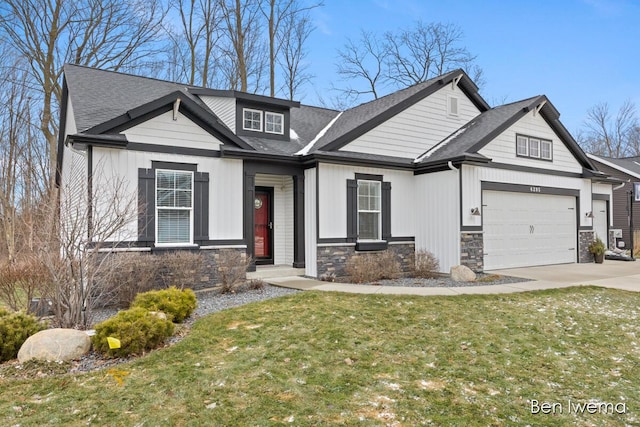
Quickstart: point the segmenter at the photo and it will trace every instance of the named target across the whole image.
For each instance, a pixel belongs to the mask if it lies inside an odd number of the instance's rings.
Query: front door
[[[266,187],[256,187],[254,205],[254,233],[255,237],[254,244],[254,255],[256,264],[273,264],[273,189]]]

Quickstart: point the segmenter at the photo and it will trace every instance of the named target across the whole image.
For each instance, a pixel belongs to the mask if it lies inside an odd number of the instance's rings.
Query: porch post
[[[293,268],[305,268],[305,247],[304,200],[304,174],[297,174],[293,175],[294,193],[294,257]]]
[[[254,255],[255,251],[254,244],[255,246],[254,213],[255,185],[255,172],[249,171],[245,168],[244,174],[243,191],[244,196],[243,203],[243,238],[246,243],[247,248],[246,252],[248,257],[251,257],[252,261],[247,271],[255,271],[256,269]]]

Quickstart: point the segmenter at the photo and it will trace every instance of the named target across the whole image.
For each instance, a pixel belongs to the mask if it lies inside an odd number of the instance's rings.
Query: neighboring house
[[[106,186],[106,174],[127,178],[129,192],[137,192],[141,209],[137,219],[129,224],[128,235],[114,239],[123,250],[152,251],[186,248],[203,252],[214,266],[217,252],[226,247],[245,252],[258,263],[304,267],[307,276],[320,277],[330,272],[341,276],[346,260],[355,253],[393,249],[406,269],[415,250],[429,250],[438,257],[443,272],[460,263],[478,271],[512,267],[592,261],[586,247],[593,238],[592,202],[611,199],[613,181],[595,167],[558,119],[559,113],[544,95],[490,109],[466,73],[459,69],[342,112],[304,105],[298,102],[232,91],[214,90],[66,64],[61,110],[58,181],[63,195],[70,184],[80,182],[90,198]],[[101,213],[91,212],[87,221]]]
[[[625,244],[626,249],[630,249],[629,204],[629,192],[633,192],[632,196],[633,212],[633,228],[636,232],[636,237],[640,228],[640,195],[635,190],[635,184],[640,182],[640,157],[618,158],[611,158],[589,154],[588,156],[600,171],[618,179],[624,183],[613,188],[613,196],[611,205],[606,208],[612,210],[612,228],[618,230],[622,230],[622,240]],[[611,240],[608,245],[614,246],[616,240]],[[594,212],[598,212],[597,211],[594,205]],[[639,242],[635,241],[636,247]]]

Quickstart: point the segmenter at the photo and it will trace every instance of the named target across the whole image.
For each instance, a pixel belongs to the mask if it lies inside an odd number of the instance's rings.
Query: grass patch
[[[0,379],[0,419],[7,425],[175,425],[378,425],[542,425],[571,426],[640,424],[640,408],[637,396],[640,379],[640,294],[617,290],[585,287],[516,294],[444,297],[424,297],[307,292],[219,312],[196,322],[189,336],[176,345],[114,369],[87,374],[28,380]],[[567,401],[577,402],[626,402],[626,414],[568,414]],[[565,404],[564,413],[552,415],[532,414],[530,400]]]

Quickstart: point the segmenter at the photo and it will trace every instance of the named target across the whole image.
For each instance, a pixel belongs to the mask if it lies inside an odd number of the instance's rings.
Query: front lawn
[[[531,425],[580,426],[603,425],[640,425],[640,320],[640,293],[588,287],[539,292],[483,296],[424,297],[307,292],[215,313],[196,322],[189,336],[174,346],[154,352],[131,363],[94,373],[27,380],[0,379],[0,424],[25,426],[64,425],[182,426],[219,425],[427,425],[494,426]],[[553,414],[542,414],[543,401],[554,407]],[[599,413],[587,413],[585,405],[591,402]]]

